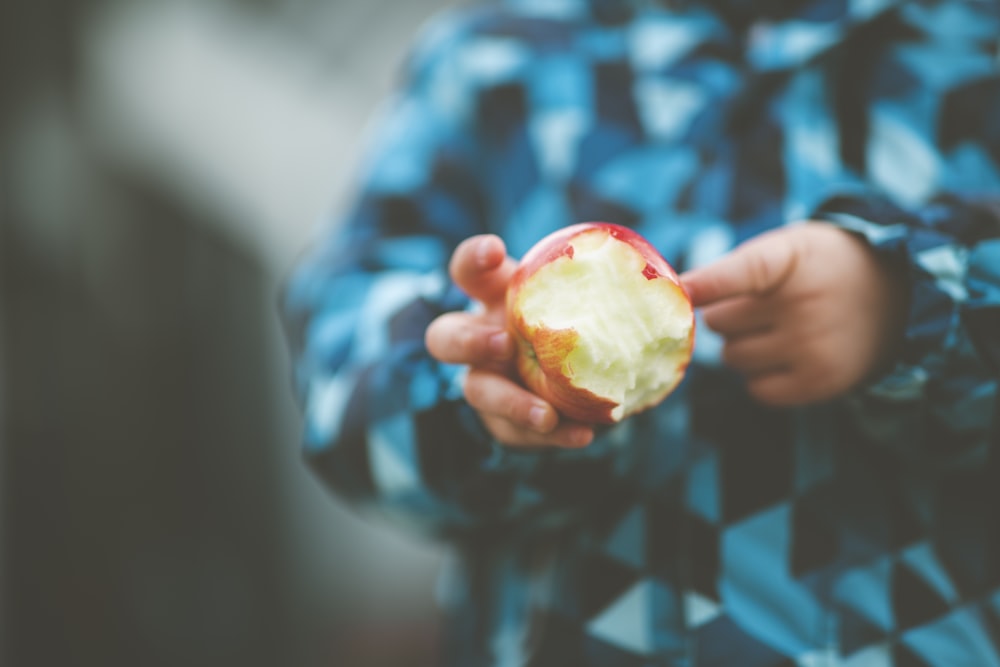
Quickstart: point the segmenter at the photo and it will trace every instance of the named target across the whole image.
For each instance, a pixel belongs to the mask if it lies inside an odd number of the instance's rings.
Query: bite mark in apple
[[[527,387],[551,402],[564,415],[588,422],[613,423],[662,401],[679,383],[690,359],[694,330],[693,309],[672,268],[644,237],[627,228],[607,223],[583,223],[557,231],[539,242],[525,255],[508,288],[507,305],[508,323],[518,341],[517,369]]]

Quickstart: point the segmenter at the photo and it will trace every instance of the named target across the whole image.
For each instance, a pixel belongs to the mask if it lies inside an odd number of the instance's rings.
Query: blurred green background
[[[433,604],[434,577],[441,555],[437,549],[364,522],[331,500],[298,458],[299,419],[290,393],[289,362],[275,307],[282,280],[324,222],[344,204],[365,139],[365,125],[390,89],[406,49],[422,22],[449,3],[441,0],[35,0],[7,0],[0,9],[0,147],[0,410],[2,517],[0,664],[12,666],[256,666],[417,667],[435,664],[440,630]]]

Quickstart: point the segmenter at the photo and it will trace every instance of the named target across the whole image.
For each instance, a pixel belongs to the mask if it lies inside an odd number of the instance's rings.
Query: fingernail
[[[499,332],[491,335],[488,343],[490,352],[496,359],[505,359],[509,357],[511,353],[511,340],[510,335],[506,332]]]
[[[529,421],[534,428],[541,431],[545,426],[547,412],[545,408],[536,405],[531,408],[529,412]]]

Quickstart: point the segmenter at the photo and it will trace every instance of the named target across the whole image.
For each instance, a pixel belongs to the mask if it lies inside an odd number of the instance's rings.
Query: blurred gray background
[[[432,599],[438,549],[364,522],[334,502],[307,471],[298,454],[298,417],[289,388],[289,363],[275,308],[281,282],[324,222],[345,203],[370,119],[391,87],[408,44],[428,16],[456,2],[367,0],[7,0],[0,9],[0,147],[0,480],[2,519],[0,663],[11,667],[263,665],[362,667],[435,665],[440,630]]]

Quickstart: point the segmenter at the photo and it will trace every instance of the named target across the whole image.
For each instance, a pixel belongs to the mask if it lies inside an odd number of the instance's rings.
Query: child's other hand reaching
[[[702,307],[704,324],[724,337],[723,362],[746,377],[749,391],[759,401],[773,405],[799,405],[835,398],[862,383],[885,363],[900,336],[907,307],[903,278],[879,261],[864,240],[829,224],[808,223],[778,229],[749,240],[712,264],[685,273],[681,278],[696,307]]]

